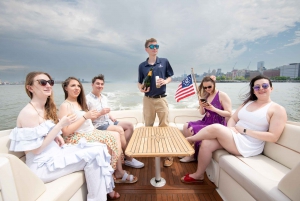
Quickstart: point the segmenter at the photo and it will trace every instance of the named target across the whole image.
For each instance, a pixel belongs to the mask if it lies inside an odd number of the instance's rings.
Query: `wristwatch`
[[[247,130],[244,128],[243,133],[245,135]]]

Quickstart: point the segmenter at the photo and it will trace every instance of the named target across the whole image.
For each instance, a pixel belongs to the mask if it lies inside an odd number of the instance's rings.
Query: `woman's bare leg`
[[[195,141],[202,140],[202,141],[199,152],[198,159],[198,164],[196,173],[190,174],[190,177],[192,177],[196,179],[203,179],[204,175],[204,173],[212,157],[212,154],[215,150],[224,148],[226,150],[231,153],[235,155],[240,155],[240,154],[237,149],[233,138],[233,134],[231,130],[227,127],[223,126],[219,124],[213,124],[202,129],[196,134],[188,139],[188,140]]]
[[[112,133],[111,131],[111,135],[113,135],[116,140],[116,141],[118,148],[119,155],[118,160],[116,165],[115,176],[118,177],[123,176],[124,172],[123,168],[122,170],[122,165],[121,156],[120,158],[122,151],[120,139],[120,135],[117,133]]]
[[[110,133],[116,140],[118,150],[119,154],[120,156],[122,152],[121,142],[120,135],[119,134],[114,132],[110,132]]]
[[[195,173],[188,175],[191,177],[195,179],[204,179],[204,173],[211,160],[213,151],[217,150],[218,149],[222,149],[222,147],[216,139],[212,139],[214,140],[203,140],[201,144],[198,156],[198,164],[197,169]]]
[[[193,135],[192,128],[190,128],[192,127],[188,128],[188,123],[185,123],[183,127],[183,134],[185,137],[189,137]]]
[[[123,170],[122,166],[122,162],[121,157],[119,157],[116,165],[116,169],[114,173],[115,177],[118,178],[122,178],[125,172],[125,170]],[[115,138],[117,142],[118,146],[119,153],[123,152],[122,151],[120,139],[120,135],[117,133],[111,133]],[[129,174],[128,177],[127,179],[129,179]]]
[[[192,128],[190,128],[192,127],[188,128],[188,123],[185,123],[183,127],[183,134],[185,137],[189,137],[193,135]],[[179,161],[183,162],[194,161],[194,155],[190,155],[192,156],[186,156],[184,157]],[[192,142],[191,145],[193,144]]]

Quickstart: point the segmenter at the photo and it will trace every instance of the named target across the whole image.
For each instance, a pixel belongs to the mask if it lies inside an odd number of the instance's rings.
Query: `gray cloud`
[[[249,44],[260,44],[259,40],[269,37],[277,37],[278,34],[299,26],[300,18],[299,10],[300,6],[297,0],[292,1],[240,1],[236,0],[222,1],[192,1],[186,2],[175,0],[141,2],[131,1],[64,1],[12,1],[0,1],[0,66],[26,66],[26,71],[43,70],[48,72],[58,79],[63,79],[71,75],[87,79],[99,73],[105,74],[108,80],[122,80],[133,81],[137,80],[137,67],[147,56],[143,46],[145,39],[152,37],[157,38],[161,46],[159,56],[167,57],[174,69],[176,75],[182,74],[184,70],[188,71],[192,67],[199,72],[219,66],[225,71],[231,69],[233,63],[244,55],[249,54],[247,59],[239,62],[249,63],[249,58],[256,58],[255,51],[249,51]],[[298,44],[298,38],[291,42],[285,41],[286,46]],[[12,78],[0,67],[0,76]],[[271,49],[274,56],[274,48],[266,47],[265,52]],[[20,69],[20,76],[24,74],[24,69]]]

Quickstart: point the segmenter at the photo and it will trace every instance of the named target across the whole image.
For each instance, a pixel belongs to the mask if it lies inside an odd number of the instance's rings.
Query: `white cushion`
[[[286,201],[291,200],[281,192],[277,187],[278,183],[279,183],[278,179],[274,174],[274,179],[267,178],[263,175],[263,171],[260,172],[259,168],[255,169],[243,161],[242,162],[239,158],[232,155],[223,155],[219,160],[220,167],[236,181],[254,198],[257,200],[270,201]]]

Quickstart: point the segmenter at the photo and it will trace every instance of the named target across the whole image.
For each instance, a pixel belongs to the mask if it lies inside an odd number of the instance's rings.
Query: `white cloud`
[[[272,53],[278,49],[269,49],[271,50],[267,50],[266,53],[272,55],[270,54],[274,54]]]
[[[283,45],[286,46],[291,46],[296,45],[300,43],[300,31],[295,31],[295,38],[291,41],[293,42]]]

